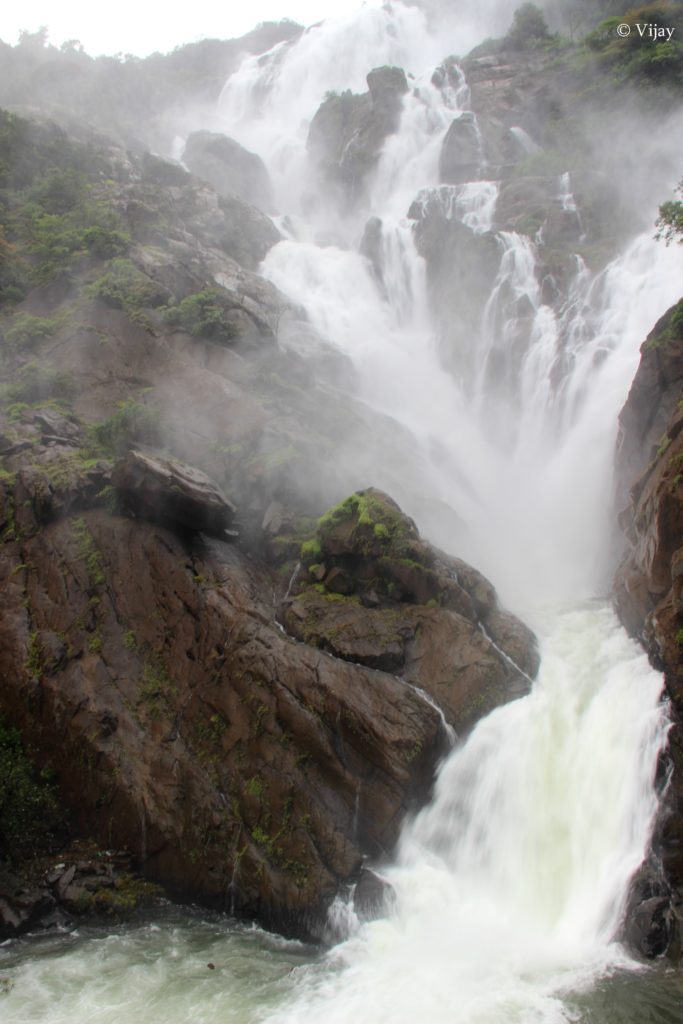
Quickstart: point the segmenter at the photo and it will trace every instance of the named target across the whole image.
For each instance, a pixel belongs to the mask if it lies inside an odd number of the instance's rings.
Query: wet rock
[[[265,165],[259,156],[246,149],[229,136],[203,130],[189,134],[183,154],[183,161],[193,173],[209,182],[222,195],[235,195],[264,211],[272,210],[272,190],[269,176]]]
[[[132,449],[115,465],[112,475],[112,482],[119,492],[124,502],[141,517],[174,523],[190,530],[224,536],[234,522],[236,510],[232,504],[203,472],[180,461],[147,451]]]
[[[409,90],[405,74],[401,68],[387,66],[371,70],[367,76],[368,92],[363,94],[353,94],[349,91],[328,96],[317,111],[311,123],[307,146],[323,182],[339,192],[338,198],[343,204],[356,203],[363,197],[368,178],[375,166],[386,138],[398,129],[402,97]]]
[[[295,637],[344,659],[396,674],[433,696],[457,732],[466,732],[477,720],[498,705],[525,693],[539,665],[534,637],[520,621],[499,608],[493,586],[473,568],[434,549],[420,538],[414,522],[383,492],[371,489],[357,493],[321,517],[315,536],[300,548],[304,557],[326,567],[322,578],[303,570],[295,578],[283,610],[283,623]]]
[[[683,536],[683,411],[679,406],[683,379],[683,334],[680,303],[662,317],[641,348],[641,360],[626,403],[620,415],[620,430],[617,448],[616,493],[628,502],[618,518],[626,539],[626,547],[614,581],[614,601],[617,612],[627,631],[644,645],[654,666],[664,671],[666,691],[671,701],[673,724],[668,737],[668,784],[664,793],[652,841],[660,885],[658,890],[632,898],[629,925],[632,943],[644,956],[658,955],[671,945],[675,934],[680,942],[681,927],[676,910],[683,896],[683,666],[683,584],[681,551]]]
[[[442,183],[453,184],[476,180],[479,176],[479,170],[482,159],[480,138],[475,115],[470,112],[465,112],[453,120],[444,138],[439,159],[439,178]]]
[[[389,907],[395,900],[395,891],[391,885],[370,869],[363,868],[353,893],[353,909],[361,921],[373,920],[385,916]]]

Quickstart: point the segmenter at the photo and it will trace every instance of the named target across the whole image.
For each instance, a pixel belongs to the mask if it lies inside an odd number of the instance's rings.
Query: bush
[[[44,367],[35,362],[30,362],[22,366],[17,373],[13,383],[4,388],[5,397],[11,402],[22,403],[31,403],[48,399],[68,399],[72,391],[72,384],[66,376],[49,367]]]
[[[160,440],[158,417],[154,410],[134,400],[119,403],[117,412],[107,419],[91,428],[91,435],[96,445],[110,455],[119,455],[136,443],[158,444]]]
[[[53,335],[60,325],[60,317],[46,317],[34,316],[25,312],[20,312],[13,315],[10,325],[5,333],[5,339],[9,346],[16,349],[34,348],[47,338]]]
[[[178,304],[167,309],[165,315],[167,323],[179,327],[193,335],[224,342],[232,340],[236,335],[236,329],[229,317],[229,309],[218,291],[209,289],[188,296]]]
[[[514,12],[512,25],[504,40],[506,46],[515,49],[523,49],[532,48],[549,41],[551,37],[543,13],[540,8],[533,3],[528,2],[523,4]]]
[[[586,39],[586,46],[596,54],[601,62],[608,66],[614,78],[618,81],[628,80],[672,87],[683,85],[683,4],[656,2],[636,7],[604,20]],[[672,40],[662,39],[656,40],[641,36],[636,26],[654,24],[663,29],[673,29]],[[624,37],[618,35],[617,28],[621,23],[630,26],[630,34]]]
[[[656,222],[658,240],[664,238],[667,245],[672,241],[676,240],[683,245],[683,201],[679,199],[666,201],[659,208],[659,216]],[[683,197],[683,180],[677,187],[676,192]]]
[[[39,848],[48,846],[53,832],[59,825],[60,816],[55,790],[47,772],[37,773],[25,751],[18,730],[8,727],[0,718],[0,859],[16,859]]]
[[[90,286],[89,292],[114,308],[122,309],[131,316],[137,314],[141,309],[160,305],[165,297],[159,286],[144,274],[128,259],[116,258],[109,263],[107,271]]]

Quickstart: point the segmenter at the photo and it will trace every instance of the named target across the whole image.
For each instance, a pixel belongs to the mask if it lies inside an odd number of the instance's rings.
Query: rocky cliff
[[[493,588],[473,569],[432,549],[389,497],[368,490],[322,515],[352,481],[342,451],[368,432],[368,413],[337,387],[351,370],[321,342],[308,362],[281,343],[307,334],[302,315],[254,270],[279,233],[264,214],[232,195],[221,196],[177,166],[147,155],[132,155],[89,129],[71,135],[54,123],[3,114],[2,227],[0,554],[3,606],[0,628],[0,710],[53,773],[75,833],[130,851],[143,873],[177,896],[216,905],[298,934],[324,936],[326,904],[358,876],[365,857],[380,859],[392,849],[403,816],[427,797],[438,760],[451,742],[448,724],[464,734],[486,710],[525,691],[537,665],[533,636],[498,606]],[[378,416],[372,430],[396,433]]]
[[[617,457],[617,494],[627,502],[619,518],[626,540],[626,549],[615,578],[614,593],[617,612],[628,631],[642,642],[654,666],[664,671],[666,692],[671,702],[672,724],[666,763],[661,766],[665,798],[653,842],[652,858],[635,883],[635,902],[644,901],[629,932],[635,946],[650,954],[678,948],[681,940],[681,902],[683,898],[683,642],[683,408],[683,303],[666,312],[642,346],[640,365],[620,418],[620,433]]]

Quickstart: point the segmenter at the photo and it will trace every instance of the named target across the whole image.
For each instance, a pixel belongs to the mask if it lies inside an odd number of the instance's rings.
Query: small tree
[[[512,48],[517,49],[531,48],[550,40],[550,33],[542,11],[536,4],[529,2],[523,4],[514,12],[512,25],[505,39],[506,44]]]
[[[683,245],[683,199],[675,199],[664,202],[659,208],[659,216],[656,222],[657,231],[656,238],[665,240],[667,245],[674,240]],[[676,188],[676,193],[683,198],[683,179]]]

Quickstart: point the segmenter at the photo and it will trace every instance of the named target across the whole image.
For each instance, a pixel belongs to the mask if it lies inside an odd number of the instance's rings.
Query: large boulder
[[[307,147],[323,183],[337,189],[343,204],[355,203],[363,198],[370,174],[376,165],[386,138],[398,129],[403,95],[409,90],[404,70],[394,67],[382,67],[373,70],[367,75],[368,93],[353,95],[350,91],[328,95],[317,111],[310,125]]]
[[[353,495],[321,517],[316,533],[300,548],[304,564],[284,604],[283,623],[293,635],[344,660],[392,672],[431,695],[443,710],[449,724],[462,734],[493,708],[527,691],[539,664],[533,635],[516,619],[499,608],[493,587],[475,569],[434,549],[420,538],[414,523],[383,493],[371,488]]]
[[[235,507],[205,473],[177,459],[168,457],[155,452],[132,449],[113,467],[112,482],[125,505],[143,518],[173,523],[190,530],[224,537],[235,519]]]
[[[223,196],[235,195],[266,212],[272,211],[272,188],[267,169],[260,157],[246,149],[233,139],[223,134],[203,130],[191,133],[188,137],[182,159],[191,172],[207,181]]]

